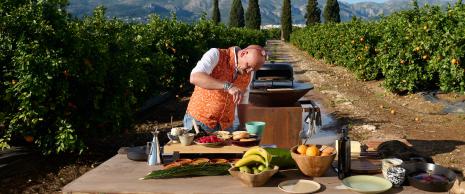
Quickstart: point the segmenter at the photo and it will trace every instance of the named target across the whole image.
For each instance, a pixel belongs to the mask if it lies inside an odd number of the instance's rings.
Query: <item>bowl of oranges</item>
[[[302,145],[295,146],[291,148],[291,155],[294,160],[302,173],[308,176],[317,177],[323,176],[330,166],[334,159],[336,155],[336,151],[334,147],[323,145],[313,145],[315,144],[306,145],[302,144]]]

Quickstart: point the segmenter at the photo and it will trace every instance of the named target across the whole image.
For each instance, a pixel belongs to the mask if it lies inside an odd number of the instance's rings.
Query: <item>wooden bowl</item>
[[[296,150],[297,150],[297,146],[295,146],[291,148],[291,156],[297,164],[297,165],[302,173],[308,176],[317,177],[323,176],[328,169],[331,165],[336,155],[336,152],[333,152],[331,155],[327,156],[310,156],[298,154]],[[320,148],[321,146],[316,145]]]
[[[265,171],[258,174],[253,174],[242,172],[241,173],[237,167],[233,167],[229,169],[230,174],[234,177],[238,179],[245,185],[251,187],[258,187],[264,185],[273,175],[279,171],[279,167],[278,166],[274,166],[274,168],[270,170]]]

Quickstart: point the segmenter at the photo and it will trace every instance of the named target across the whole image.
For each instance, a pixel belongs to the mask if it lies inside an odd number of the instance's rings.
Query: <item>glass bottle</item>
[[[351,160],[351,152],[350,139],[348,136],[348,129],[344,127],[343,129],[342,127],[342,134],[338,142],[338,178],[342,180],[343,179],[349,176],[350,176]]]

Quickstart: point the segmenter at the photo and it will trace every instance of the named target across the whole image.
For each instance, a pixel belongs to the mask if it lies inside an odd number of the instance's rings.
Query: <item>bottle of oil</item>
[[[351,167],[351,152],[350,139],[348,136],[348,130],[345,126],[343,129],[342,127],[342,134],[338,142],[338,170],[338,178],[342,180],[343,179],[351,175],[350,169]]]

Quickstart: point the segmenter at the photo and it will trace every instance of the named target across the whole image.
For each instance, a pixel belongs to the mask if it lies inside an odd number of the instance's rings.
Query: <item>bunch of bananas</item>
[[[258,146],[255,146],[246,151],[242,158],[236,162],[234,166],[239,168],[239,171],[254,174],[259,174],[259,173],[267,170],[271,170],[270,165],[271,160],[273,156],[264,149]]]

